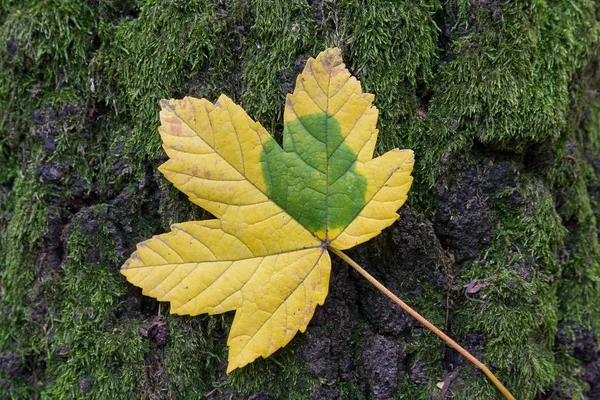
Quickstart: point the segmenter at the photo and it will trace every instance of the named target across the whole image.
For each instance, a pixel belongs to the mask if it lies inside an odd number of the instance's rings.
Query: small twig
[[[442,389],[440,393],[439,400],[447,400],[449,392],[449,388],[451,384],[458,376],[459,372],[459,368],[457,368],[449,375],[444,379],[443,385]]]
[[[467,299],[473,302],[477,302],[483,304],[488,304],[488,301],[477,299],[473,298],[468,295],[468,288],[465,288],[464,295]]]
[[[329,250],[336,254],[351,266],[378,289],[396,303],[405,311],[447,343],[480,369],[492,382],[504,396],[507,400],[516,400],[508,390],[495,376],[487,367],[465,349],[405,303],[377,280],[359,265],[344,253],[336,248],[329,247]]]

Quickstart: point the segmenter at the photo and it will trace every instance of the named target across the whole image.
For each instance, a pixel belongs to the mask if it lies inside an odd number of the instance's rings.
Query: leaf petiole
[[[487,367],[465,349],[430,322],[414,310],[378,281],[357,263],[340,250],[330,247],[329,250],[333,252],[351,266],[378,289],[396,303],[405,311],[420,322],[424,326],[429,329],[448,344],[455,349],[481,370],[487,376],[503,395],[506,399],[515,400],[515,398],[508,390],[495,376]]]

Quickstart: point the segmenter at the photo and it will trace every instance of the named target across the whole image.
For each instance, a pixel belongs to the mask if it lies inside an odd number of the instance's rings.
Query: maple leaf
[[[193,202],[213,214],[217,219],[174,224],[170,233],[159,235],[141,243],[120,270],[132,284],[143,288],[143,294],[171,303],[171,313],[195,315],[236,311],[229,337],[229,372],[261,356],[265,358],[288,343],[297,332],[305,330],[317,306],[323,304],[328,292],[331,262],[328,252],[347,249],[374,237],[398,218],[397,210],[404,202],[412,182],[413,154],[410,150],[394,150],[372,159],[378,132],[376,126],[378,111],[372,104],[374,95],[362,92],[360,84],[343,65],[340,49],[328,49],[307,62],[303,72],[298,76],[294,92],[286,97],[282,148],[259,123],[254,121],[224,94],[213,104],[205,99],[162,100],[160,132],[169,160],[159,167],[160,171]]]

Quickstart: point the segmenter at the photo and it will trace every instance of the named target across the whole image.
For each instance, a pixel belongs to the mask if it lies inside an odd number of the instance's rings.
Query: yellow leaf
[[[120,270],[130,282],[143,289],[143,294],[171,303],[171,313],[192,315],[236,311],[229,338],[229,372],[261,356],[265,358],[288,343],[298,331],[305,331],[317,305],[323,304],[328,292],[331,261],[327,248],[347,249],[374,237],[398,218],[396,211],[404,202],[412,181],[413,153],[408,150],[394,150],[372,160],[378,132],[376,128],[377,110],[372,104],[374,95],[363,93],[359,82],[343,66],[340,49],[330,49],[308,60],[304,71],[298,77],[294,93],[287,96],[284,117],[284,144],[280,147],[264,128],[223,94],[215,104],[203,99],[162,100],[160,133],[169,159],[158,169],[179,189],[188,195],[191,201],[212,213],[218,219],[172,225],[172,232],[154,237],[140,244]]]

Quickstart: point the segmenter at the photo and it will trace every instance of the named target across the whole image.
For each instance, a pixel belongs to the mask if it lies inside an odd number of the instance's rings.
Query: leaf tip
[[[159,102],[162,109],[168,111],[172,112],[174,111],[174,107],[172,103],[172,100],[162,99]]]
[[[336,48],[331,48],[327,49],[320,53],[317,59],[321,58],[321,62],[327,65],[328,64],[334,67],[342,63],[342,53],[340,48],[334,47]]]

